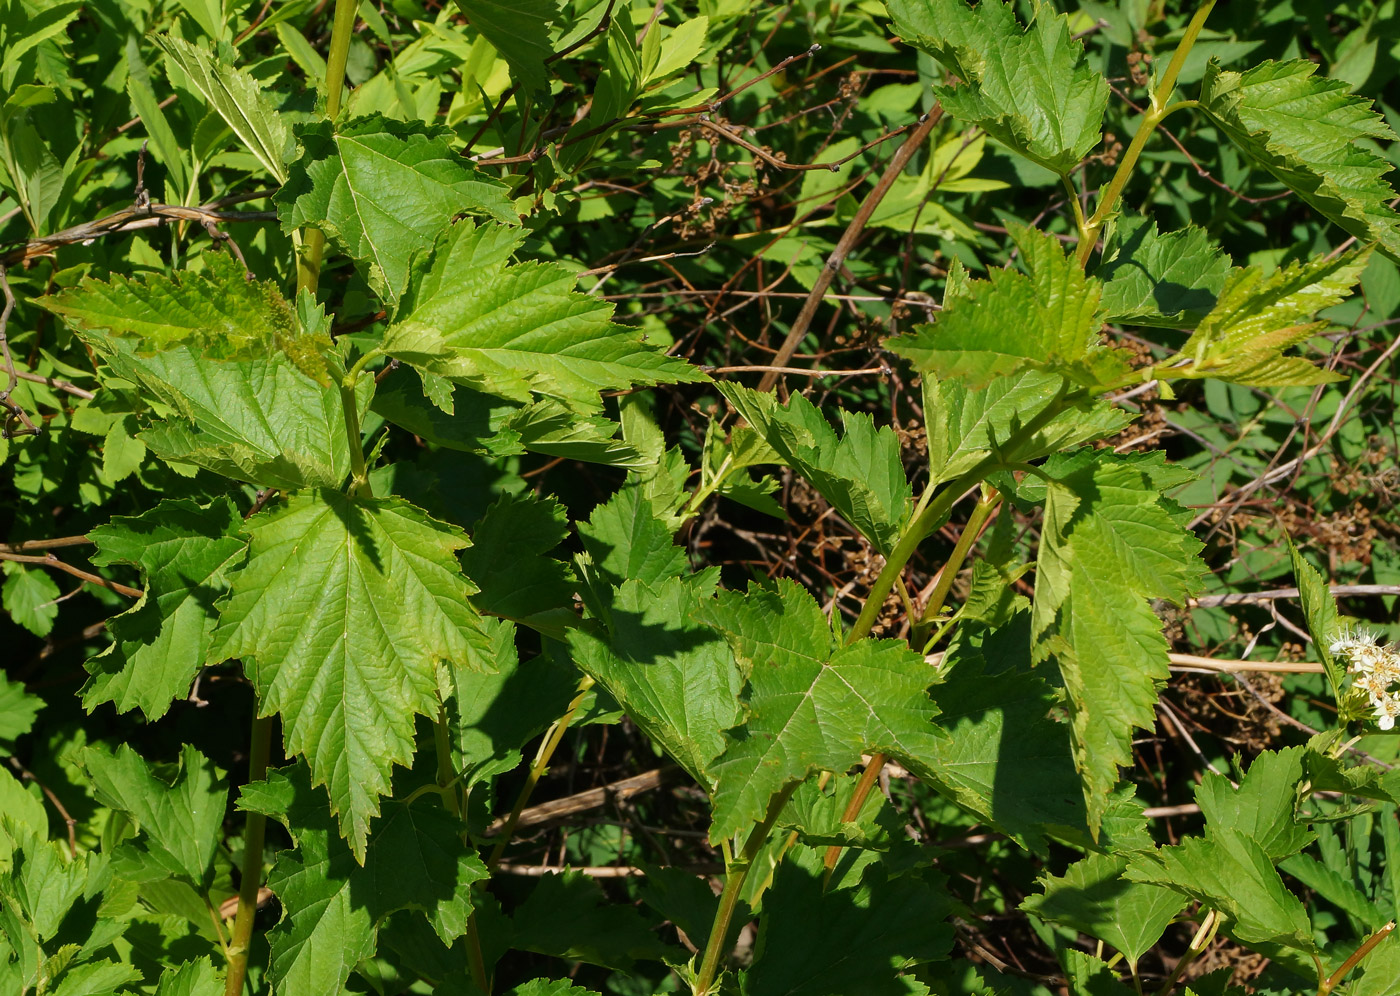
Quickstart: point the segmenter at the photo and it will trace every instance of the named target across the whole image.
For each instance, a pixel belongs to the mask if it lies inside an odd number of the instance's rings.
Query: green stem
[[[917,509],[910,524],[887,559],[885,566],[873,584],[860,614],[847,636],[847,643],[853,643],[869,634],[897,577],[927,535],[946,517],[952,506],[966,491],[982,482],[990,473],[1003,467],[1007,461],[1016,459],[1016,451],[1062,411],[1071,398],[1065,380],[1055,398],[1008,441],[1005,447],[1006,457],[991,454],[938,492],[921,512]]]
[[[230,944],[224,996],[240,996],[246,978],[248,957],[262,876],[266,818],[262,813],[249,812],[246,823],[239,900]],[[265,778],[270,750],[272,719],[255,716],[252,722],[248,782],[260,781]]]
[[[1335,972],[1320,983],[1318,996],[1327,996],[1347,975],[1362,960],[1395,929],[1396,923],[1392,920],[1366,939]]]
[[[505,848],[509,843],[522,812],[540,778],[547,769],[553,754],[557,749],[588,692],[595,683],[593,677],[585,676],[579,681],[577,693],[562,717],[554,723],[543,741],[510,814],[502,827],[496,844],[486,864],[489,871],[493,870],[498,863]]]
[[[461,806],[456,789],[457,775],[452,761],[450,736],[445,706],[440,705],[438,716],[434,724],[434,735],[437,764],[437,784],[445,806],[454,817],[461,817]]]
[[[800,783],[793,782],[772,798],[764,822],[752,831],[739,858],[726,869],[726,880],[702,959],[701,966],[692,990],[694,996],[710,996],[725,953],[725,943],[734,911],[753,862],[767,840],[781,812]]]
[[[948,560],[943,567],[924,610],[920,623],[926,624],[938,616],[951,589],[952,584],[973,544],[981,534],[983,527],[1002,500],[1001,495],[994,490],[990,494],[982,498],[974,508]]]
[[[347,59],[359,5],[358,0],[336,0],[331,38],[325,80],[327,117],[334,121],[341,108]],[[306,290],[314,294],[317,289],[324,247],[324,234],[318,229],[307,229],[305,236],[303,253],[298,257],[297,276],[298,290]]]
[[[346,429],[351,461],[352,480],[348,492],[353,497],[370,497],[370,489],[368,483],[368,472],[363,449],[359,416],[354,381],[347,375],[340,385],[340,396]]]
[[[1146,142],[1164,118],[1174,111],[1189,106],[1197,106],[1195,101],[1187,101],[1168,106],[1168,101],[1185,61],[1214,5],[1215,0],[1206,0],[1190,21],[1166,71],[1151,95],[1151,105],[1121,159],[1108,187],[1101,193],[1094,214],[1081,228],[1081,236],[1077,252],[1077,260],[1081,268],[1086,265],[1096,243],[1100,231],[1114,210],[1118,200],[1135,167]]]

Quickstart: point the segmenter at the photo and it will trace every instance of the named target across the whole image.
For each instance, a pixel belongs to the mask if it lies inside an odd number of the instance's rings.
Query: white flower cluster
[[[1400,691],[1395,691],[1390,687],[1400,680],[1400,651],[1388,644],[1380,644],[1376,635],[1358,628],[1354,630],[1343,630],[1330,645],[1331,654],[1346,661],[1355,685],[1368,694],[1378,728],[1385,730],[1393,729],[1400,714]]]

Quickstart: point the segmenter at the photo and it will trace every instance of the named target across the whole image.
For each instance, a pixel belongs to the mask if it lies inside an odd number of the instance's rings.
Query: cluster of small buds
[[[1392,690],[1392,685],[1400,681],[1400,651],[1391,645],[1379,643],[1376,634],[1358,628],[1353,630],[1343,630],[1330,645],[1331,654],[1345,661],[1356,685],[1368,694],[1378,728],[1385,730],[1393,729],[1400,714],[1400,691]]]

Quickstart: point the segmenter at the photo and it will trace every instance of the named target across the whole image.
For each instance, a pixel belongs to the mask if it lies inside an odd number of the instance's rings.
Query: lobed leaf
[[[985,0],[972,7],[961,0],[890,0],[888,6],[896,32],[908,43],[930,54],[961,81],[935,90],[945,111],[983,130],[1033,162],[1065,176],[1099,143],[1109,90],[1106,79],[1086,65],[1082,44],[1071,36],[1067,16],[1047,7],[1037,8],[1030,25],[1023,30],[1015,16],[1013,3]]]
[[[414,715],[437,716],[438,662],[467,657],[471,641],[480,639],[479,618],[466,599],[477,590],[462,574],[454,553],[469,544],[459,529],[435,521],[401,499],[353,499],[332,490],[302,493],[248,521],[249,557],[223,601],[208,660],[241,657],[259,695],[260,714],[281,716],[287,752],[305,756],[315,785],[326,787],[342,830],[357,858],[364,861],[369,822],[380,810],[379,797],[387,793],[393,764],[408,764],[413,754]]]
[[[1393,166],[1367,146],[1372,142],[1392,142],[1397,137],[1369,100],[1350,93],[1347,83],[1315,76],[1318,66],[1306,59],[1283,62],[1268,61],[1243,73],[1225,71],[1212,59],[1201,85],[1200,107],[1252,161],[1261,165],[1325,217],[1365,243],[1376,243],[1389,258],[1400,259],[1400,217],[1388,203],[1396,196],[1385,176]]]
[[[98,566],[125,562],[141,568],[144,594],[134,607],[107,621],[113,644],[85,664],[91,676],[83,691],[84,705],[90,712],[103,702],[112,702],[119,713],[139,708],[150,722],[164,715],[174,699],[183,696],[205,661],[216,620],[213,603],[227,591],[231,574],[243,558],[247,543],[242,533],[242,520],[231,500],[219,499],[205,507],[188,500],[165,500],[140,516],[119,516],[88,533],[98,549],[91,561]]]
[[[773,395],[732,384],[719,384],[719,390],[771,450],[771,454],[749,446],[751,465],[777,458],[800,474],[884,555],[893,551],[911,508],[912,492],[902,464],[899,439],[889,427],[877,429],[870,416],[842,411],[844,434],[840,439],[824,415],[803,396],[795,393],[786,405],[779,405]]]
[[[600,409],[599,391],[645,384],[706,379],[695,367],[644,346],[640,333],[611,323],[612,304],[574,290],[574,275],[558,264],[533,262],[510,265],[509,259],[522,237],[518,232],[493,224],[476,225],[464,218],[440,237],[421,271],[415,274],[383,343],[384,351],[419,368],[488,394],[525,403],[536,393],[556,398],[583,412]]]
[[[458,214],[469,211],[485,214],[507,225],[519,224],[505,184],[476,170],[451,145],[451,130],[372,115],[333,125],[330,121],[313,122],[297,131],[304,149],[276,197],[280,220],[287,231],[309,226],[327,232],[347,254],[367,265],[370,286],[393,303],[406,289],[411,255],[431,250],[435,239]]]
[[[1108,322],[1175,328],[1193,328],[1214,307],[1230,273],[1231,261],[1202,228],[1192,226],[1160,234],[1154,219],[1124,212],[1117,218],[1094,276],[1104,282],[1102,301]]]
[[[1039,552],[1033,609],[1033,652],[1038,660],[1055,656],[1067,690],[1076,763],[1083,778],[1089,828],[1096,834],[1112,788],[1118,781],[1118,765],[1130,765],[1132,729],[1154,725],[1158,685],[1168,677],[1166,640],[1149,601],[1161,598],[1183,603],[1201,569],[1197,556],[1200,545],[1175,515],[1176,507],[1161,493],[1190,479],[1164,463],[1160,453],[1149,457],[1119,457],[1107,451],[1081,451],[1046,462],[1045,519]]]
[[[840,646],[815,599],[797,584],[781,579],[773,590],[753,587],[745,594],[723,591],[715,602],[702,607],[696,616],[723,632],[748,679],[741,702],[746,722],[725,732],[727,747],[709,767],[715,783],[711,840],[716,842],[762,819],[773,796],[818,768],[843,772],[860,762],[862,754],[884,753],[899,759],[917,759],[930,754],[941,733],[931,722],[938,711],[926,693],[935,673],[924,659],[900,641],[866,639]]]

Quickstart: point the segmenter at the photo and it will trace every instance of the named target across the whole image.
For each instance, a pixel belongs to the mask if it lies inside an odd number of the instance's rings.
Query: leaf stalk
[[[1342,981],[1353,968],[1358,964],[1396,928],[1396,921],[1390,921],[1365,940],[1332,975],[1321,981],[1318,991],[1318,996],[1328,996]]]

